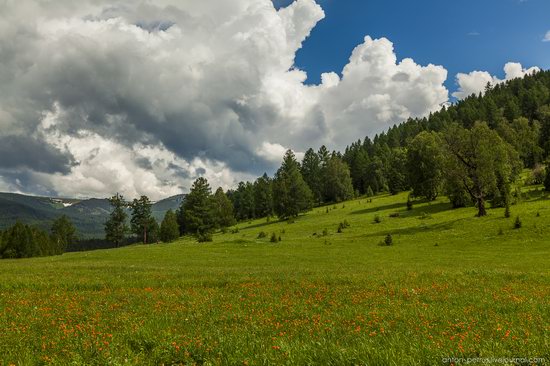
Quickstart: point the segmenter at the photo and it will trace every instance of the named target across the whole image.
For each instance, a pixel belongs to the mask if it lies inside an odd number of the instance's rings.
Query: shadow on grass
[[[414,235],[420,233],[426,232],[441,231],[451,230],[457,222],[463,221],[465,219],[458,219],[450,221],[431,225],[426,224],[425,222],[421,223],[417,226],[390,230],[385,230],[372,233],[361,236],[367,238],[372,237],[383,237],[389,234],[394,235]]]
[[[407,218],[408,217],[419,217],[426,214],[429,215],[438,213],[451,210],[453,209],[451,203],[445,202],[438,202],[440,203],[435,203],[427,205],[420,207],[413,207],[412,210],[401,213],[401,217]]]
[[[395,203],[383,206],[372,207],[370,208],[354,211],[349,214],[355,215],[358,214],[364,214],[371,213],[388,210],[393,210],[406,207],[406,202],[401,202],[403,203]]]

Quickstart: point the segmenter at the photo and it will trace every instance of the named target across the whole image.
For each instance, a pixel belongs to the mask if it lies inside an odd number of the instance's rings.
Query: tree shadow
[[[448,202],[438,202],[440,203],[435,203],[427,205],[420,207],[413,208],[412,210],[400,213],[402,217],[406,218],[407,217],[419,217],[425,215],[436,214],[445,211],[452,210],[452,204]]]
[[[436,231],[440,231],[451,230],[457,222],[462,221],[466,219],[457,219],[450,221],[436,224],[432,225],[428,225],[424,222],[417,226],[403,228],[390,230],[385,230],[363,235],[359,236],[364,238],[377,237],[381,237],[385,236],[389,234],[394,235],[413,235],[424,232]]]
[[[363,209],[351,212],[350,214],[354,215],[361,214],[365,214],[395,209],[401,208],[405,208],[406,207],[406,203],[404,202],[402,203],[396,203],[390,204],[383,206],[378,206],[365,209]]]

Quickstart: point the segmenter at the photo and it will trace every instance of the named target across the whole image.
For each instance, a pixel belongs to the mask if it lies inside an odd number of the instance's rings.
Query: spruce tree
[[[177,220],[176,214],[171,210],[167,211],[161,224],[160,231],[160,240],[166,243],[172,242],[178,238],[180,234],[179,227]]]
[[[148,241],[148,234],[150,229],[155,226],[156,222],[152,216],[152,204],[147,196],[142,196],[138,199],[134,199],[130,206],[132,211],[131,218],[131,227],[134,234],[138,237],[142,238],[142,243],[147,245]],[[154,242],[151,239],[150,242]]]
[[[189,233],[200,236],[212,231],[215,225],[213,214],[211,195],[211,189],[206,178],[200,177],[194,182],[192,187],[183,204],[183,219],[186,231]]]
[[[311,208],[313,196],[309,188],[303,179],[299,169],[299,165],[292,150],[288,150],[285,155],[282,165],[276,173],[273,186],[274,206],[275,212],[280,218],[284,219],[292,217],[296,217],[301,213],[306,211]]]
[[[273,215],[273,192],[272,181],[265,172],[263,176],[258,178],[254,184],[254,195],[255,213],[257,217],[269,217]]]
[[[215,228],[226,228],[235,224],[236,222],[235,218],[234,213],[233,203],[229,199],[223,189],[220,186],[215,193],[212,198],[213,212],[215,224]]]
[[[105,224],[106,241],[107,240],[114,243],[118,247],[124,242],[126,235],[128,231],[128,227],[126,223],[127,215],[125,209],[127,207],[127,203],[124,200],[123,196],[117,193],[117,194],[109,199],[109,201],[112,207],[112,211],[107,222]]]

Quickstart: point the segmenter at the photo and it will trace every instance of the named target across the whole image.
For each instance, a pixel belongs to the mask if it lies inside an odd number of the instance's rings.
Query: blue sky
[[[296,65],[308,73],[308,83],[318,83],[322,72],[333,71],[339,72],[346,63],[354,47],[361,43],[365,34],[376,38],[385,37],[393,41],[399,60],[408,57],[423,65],[430,63],[444,66],[450,73],[446,85],[450,91],[456,90],[455,77],[457,73],[478,70],[487,71],[496,76],[502,77],[504,64],[511,61],[522,63],[524,67],[538,66],[544,69],[550,68],[550,42],[542,42],[543,37],[550,28],[550,1],[546,0],[409,0],[405,1],[387,0],[317,0],[326,12],[326,18],[319,23],[297,55]],[[289,4],[292,0],[280,0],[275,3],[279,6]]]

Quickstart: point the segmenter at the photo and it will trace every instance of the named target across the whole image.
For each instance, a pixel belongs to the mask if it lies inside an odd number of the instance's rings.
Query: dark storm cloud
[[[75,163],[71,155],[62,152],[53,147],[33,138],[21,136],[0,136],[0,167],[4,169],[15,169],[26,168],[43,173],[60,173],[67,174]]]

